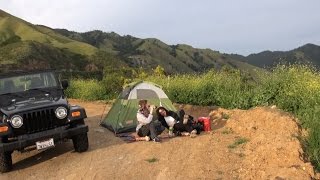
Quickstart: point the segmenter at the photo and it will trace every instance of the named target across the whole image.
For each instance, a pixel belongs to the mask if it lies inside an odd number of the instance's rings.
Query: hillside
[[[36,26],[23,20],[13,16],[1,10],[0,11],[0,45],[5,45],[11,42],[24,41],[29,41],[27,40],[35,41],[40,43],[49,44],[55,47],[68,50],[74,53],[86,55],[90,55],[94,54],[97,49],[94,47],[88,44],[72,40],[72,39],[63,36],[50,29],[43,26]]]
[[[120,67],[127,65],[120,60],[109,53],[104,52],[89,44],[71,39],[60,34],[45,26],[35,25],[13,16],[1,10],[0,11],[0,70],[4,71],[12,69],[17,69],[52,68],[63,70],[82,71],[103,71],[104,66],[111,65],[115,67]]]
[[[252,54],[246,57],[238,55],[231,55],[232,58],[240,60],[242,62],[246,62],[252,65],[263,68],[270,68],[275,66],[278,64],[293,64],[297,63],[302,64],[310,64],[314,65],[318,68],[320,68],[320,46],[319,46],[312,44],[307,44],[298,48],[288,51],[264,51],[260,53],[254,54]]]
[[[165,72],[169,74],[176,73],[185,73],[202,72],[211,68],[219,69],[225,66],[250,72],[257,68],[246,63],[237,61],[219,52],[208,49],[199,49],[186,45],[181,44],[175,45],[168,45],[157,39],[152,38],[142,39],[134,37],[129,35],[121,36],[113,32],[107,33],[100,31],[93,31],[82,33],[73,32],[63,29],[52,29],[48,27],[40,25],[34,25],[0,10],[0,52],[2,52],[0,56],[1,69],[6,70],[19,67],[26,69],[31,68],[42,68],[46,67],[53,68],[62,68],[67,70],[104,71],[105,66],[140,68],[150,71],[159,65],[164,68]]]
[[[153,68],[159,65],[165,68],[168,73],[173,73],[178,72],[182,73],[195,72],[200,72],[212,68],[219,69],[224,66],[227,66],[245,71],[250,71],[255,68],[255,67],[246,63],[240,62],[211,49],[198,49],[191,46],[182,44],[174,45],[168,45],[161,41],[154,38],[140,39],[129,35],[121,36],[113,32],[107,33],[98,30],[82,33],[73,32],[65,29],[56,29],[55,31],[72,39],[90,44],[102,50],[112,53],[121,57],[130,67],[138,67]]]
[[[72,69],[78,70],[83,69],[89,62],[84,56],[70,52],[66,50],[57,48],[46,44],[33,41],[24,41],[20,42],[12,43],[0,48],[0,57],[1,63],[0,67],[3,69],[14,69],[19,68],[23,69],[42,68]]]
[[[31,68],[41,68],[45,67],[79,71],[96,71],[103,72],[106,67],[127,67],[135,69],[141,68],[150,71],[159,65],[164,68],[165,72],[169,74],[202,72],[211,69],[220,69],[224,67],[234,68],[254,74],[258,70],[272,67],[276,64],[283,63],[310,63],[320,67],[320,47],[312,44],[308,44],[293,50],[284,52],[278,51],[273,52],[267,51],[247,56],[243,56],[235,54],[225,54],[209,49],[199,49],[185,44],[169,45],[155,38],[150,38],[142,39],[128,35],[122,36],[113,32],[108,33],[97,30],[88,32],[81,33],[65,30],[67,29],[52,29],[48,27],[40,25],[34,25],[0,10],[0,70],[6,70],[19,67],[26,69]]]

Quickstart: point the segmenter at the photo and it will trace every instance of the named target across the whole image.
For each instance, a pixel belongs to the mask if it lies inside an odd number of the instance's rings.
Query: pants
[[[191,125],[189,124],[184,124],[181,122],[174,124],[173,128],[174,128],[175,131],[183,132],[185,131],[191,133],[191,132],[193,129]]]
[[[148,136],[150,136],[151,139],[153,139],[162,133],[165,128],[159,124],[159,126],[157,123],[157,125],[153,122],[150,123],[146,125],[144,125],[139,129],[137,134],[141,137]]]

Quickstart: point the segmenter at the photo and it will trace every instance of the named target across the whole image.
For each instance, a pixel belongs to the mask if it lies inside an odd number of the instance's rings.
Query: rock
[[[209,115],[212,120],[217,120],[222,119],[222,113],[221,113],[217,111],[212,111]]]

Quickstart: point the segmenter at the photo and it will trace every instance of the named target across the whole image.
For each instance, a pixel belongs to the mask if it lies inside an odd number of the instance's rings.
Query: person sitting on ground
[[[153,105],[147,105],[147,100],[140,100],[139,103],[139,109],[137,113],[137,118],[138,124],[136,128],[137,135],[140,137],[144,137],[147,142],[148,140],[149,142],[150,138],[155,142],[160,142],[159,136],[164,129],[164,127],[162,131],[161,132],[161,128],[156,128],[156,125],[154,121],[152,121],[153,117],[153,115],[152,115],[155,108],[155,106]]]
[[[183,135],[187,136],[190,135],[191,137],[195,137],[197,133],[197,130],[192,128],[192,126],[188,123],[179,117],[178,114],[172,111],[168,111],[167,109],[163,107],[159,107],[157,110],[158,119],[162,124],[164,127],[169,128],[167,129],[173,128],[174,133],[177,135]]]

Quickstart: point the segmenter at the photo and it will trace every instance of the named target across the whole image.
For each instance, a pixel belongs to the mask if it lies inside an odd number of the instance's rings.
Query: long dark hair
[[[156,111],[158,118],[163,117],[164,117],[164,116],[160,114],[159,110],[161,110],[165,111],[167,116],[169,115],[169,111],[165,108],[163,107],[159,107],[159,109],[158,107]]]

